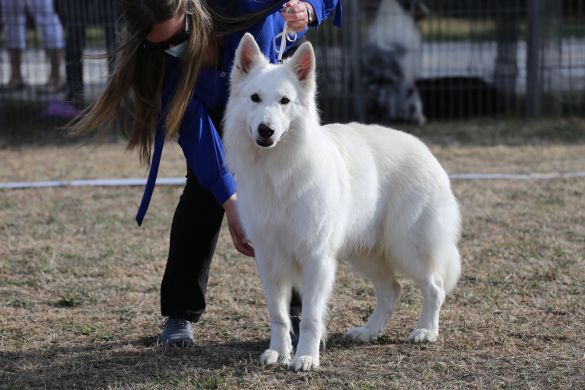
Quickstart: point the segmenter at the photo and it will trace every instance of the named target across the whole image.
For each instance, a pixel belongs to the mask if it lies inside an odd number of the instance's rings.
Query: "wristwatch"
[[[310,4],[306,2],[304,2],[307,13],[308,20],[308,24],[310,24],[314,22],[315,20],[314,14],[312,8]]]

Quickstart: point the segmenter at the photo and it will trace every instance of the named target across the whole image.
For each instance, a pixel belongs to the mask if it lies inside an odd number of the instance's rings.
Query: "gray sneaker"
[[[160,335],[160,340],[162,344],[169,346],[185,347],[194,345],[192,325],[190,321],[180,318],[169,317],[164,323],[162,331]]]

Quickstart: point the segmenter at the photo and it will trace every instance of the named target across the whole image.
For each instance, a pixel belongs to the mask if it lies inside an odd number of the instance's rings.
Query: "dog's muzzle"
[[[257,145],[261,146],[262,147],[268,147],[273,146],[274,142],[271,138],[274,133],[274,130],[270,128],[270,127],[263,123],[261,123],[258,127],[258,133],[259,137],[256,140]]]

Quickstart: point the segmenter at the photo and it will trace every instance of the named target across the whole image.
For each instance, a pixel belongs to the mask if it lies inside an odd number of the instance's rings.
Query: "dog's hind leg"
[[[445,291],[443,285],[443,278],[438,274],[431,274],[426,279],[418,281],[419,287],[423,295],[423,309],[420,317],[416,324],[415,328],[408,337],[408,341],[417,343],[426,341],[433,342],[437,340],[439,329],[439,316],[441,307],[445,299]]]
[[[308,260],[302,267],[302,311],[300,327],[300,336],[299,341],[293,362],[290,367],[296,371],[306,371],[319,367],[319,348],[321,340],[325,330],[324,323],[324,319],[327,308],[327,302],[332,291],[335,275],[336,264],[334,259],[330,257],[315,257]]]
[[[359,271],[373,283],[377,300],[375,308],[365,326],[351,328],[345,335],[346,338],[355,342],[369,342],[375,340],[381,336],[387,323],[393,312],[399,297],[401,288],[393,270],[381,259],[374,261],[364,262]]]
[[[289,305],[291,297],[292,286],[292,282],[289,277],[275,274],[268,270],[261,257],[257,255],[258,267],[261,278],[264,286],[266,303],[268,307],[271,325],[271,336],[269,348],[261,355],[260,360],[262,364],[271,365],[278,363],[289,365],[292,353],[292,345],[289,331],[291,327],[289,313]]]

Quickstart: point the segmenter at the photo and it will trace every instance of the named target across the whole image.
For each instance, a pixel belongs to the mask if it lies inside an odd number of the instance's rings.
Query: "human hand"
[[[309,10],[313,15],[314,13],[311,3],[293,0],[292,0],[285,3],[280,11],[281,15],[287,23],[287,29],[292,32],[300,32],[305,30],[310,22],[309,19]]]
[[[223,205],[228,222],[228,226],[231,237],[235,247],[239,252],[247,256],[254,257],[254,248],[250,244],[246,236],[245,231],[241,223],[237,209],[237,197],[234,193]]]

